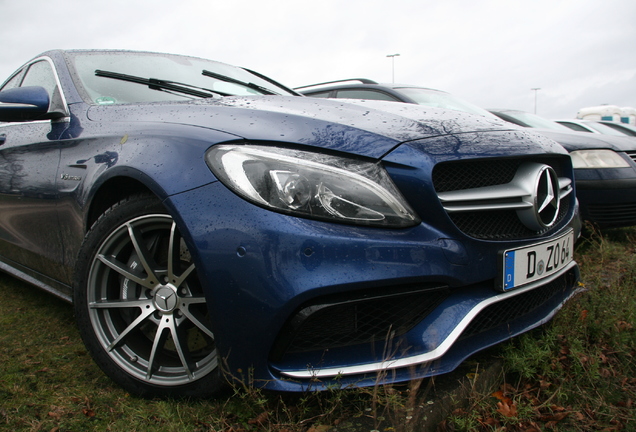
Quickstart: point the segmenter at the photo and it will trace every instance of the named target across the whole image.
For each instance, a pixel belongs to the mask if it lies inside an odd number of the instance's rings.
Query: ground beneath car
[[[503,365],[496,347],[473,356],[467,360],[454,371],[450,373],[422,380],[419,388],[415,389],[417,395],[413,401],[412,407],[407,408],[405,418],[398,419],[385,417],[376,413],[375,419],[371,412],[368,416],[342,420],[335,426],[317,426],[310,428],[307,432],[343,432],[416,431],[421,432],[436,431],[442,422],[448,418],[455,410],[468,407],[472,396],[476,394],[486,394],[492,392],[501,384],[503,377]],[[413,383],[404,385],[405,389],[412,388]]]

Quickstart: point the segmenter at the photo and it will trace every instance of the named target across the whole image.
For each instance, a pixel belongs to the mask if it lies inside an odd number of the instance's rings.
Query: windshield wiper
[[[99,70],[95,70],[95,75],[97,76],[109,78],[146,85],[151,89],[161,91],[175,92],[192,96],[204,98],[214,97],[215,94],[223,96],[230,96],[230,94],[225,93],[209,89],[172,81],[164,80],[153,78],[145,78],[108,71]]]
[[[255,90],[263,94],[270,95],[276,95],[276,93],[266,88],[253,83],[248,82],[244,82],[240,80],[223,75],[215,73],[208,70],[203,70],[202,75],[210,77],[226,82],[231,83],[247,88]]]
[[[258,72],[243,67],[240,69],[242,69],[278,87],[284,90],[285,91],[297,96],[302,96],[301,94],[266,76],[261,74]]]

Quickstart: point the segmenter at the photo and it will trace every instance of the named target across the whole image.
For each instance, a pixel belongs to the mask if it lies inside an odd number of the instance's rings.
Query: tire
[[[84,343],[94,360],[110,378],[132,394],[145,397],[200,397],[213,395],[223,389],[214,335],[211,329],[208,310],[202,288],[189,252],[173,220],[154,196],[138,195],[121,201],[105,212],[95,223],[85,238],[79,256],[74,291],[74,305],[77,323]]]

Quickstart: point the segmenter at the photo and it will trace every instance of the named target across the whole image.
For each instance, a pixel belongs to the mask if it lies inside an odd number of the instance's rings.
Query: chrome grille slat
[[[531,192],[517,185],[507,184],[493,186],[439,193],[438,196],[445,210],[450,213],[455,212],[483,211],[488,210],[515,210],[529,208],[533,205],[529,201]],[[572,184],[571,179],[565,178],[559,178],[560,193],[560,197],[564,198],[572,192]]]

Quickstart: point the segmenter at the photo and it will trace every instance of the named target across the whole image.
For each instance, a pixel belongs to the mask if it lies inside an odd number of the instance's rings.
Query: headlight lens
[[[211,148],[206,155],[206,161],[217,178],[236,193],[253,203],[278,211],[312,218],[358,224],[391,227],[406,227],[418,224],[420,220],[404,199],[383,168],[377,164],[351,159],[302,151],[262,146],[244,145],[220,145]]]
[[[618,154],[611,150],[579,150],[570,152],[573,164],[573,168],[577,169],[592,168],[622,168],[629,167],[629,164]]]

